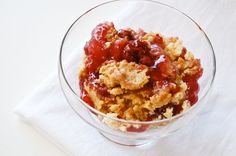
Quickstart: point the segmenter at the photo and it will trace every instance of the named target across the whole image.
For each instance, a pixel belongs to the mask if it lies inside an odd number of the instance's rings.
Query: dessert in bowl
[[[153,139],[171,134],[183,127],[206,105],[206,97],[211,87],[214,78],[215,70],[215,62],[214,53],[210,43],[206,35],[194,21],[184,14],[173,8],[157,2],[147,1],[128,1],[129,6],[137,5],[132,10],[127,5],[127,1],[114,1],[99,5],[83,15],[75,21],[68,31],[62,43],[60,58],[60,77],[62,88],[69,103],[78,115],[85,121],[97,129],[102,135],[115,142],[126,145],[140,145],[149,142]],[[115,10],[122,8],[132,13],[138,8],[139,14],[130,14],[129,21],[117,19]],[[152,17],[156,18],[157,22],[153,21],[148,15],[140,19],[140,13],[147,15],[151,12]],[[101,10],[112,10],[111,14],[107,14]],[[171,18],[167,20],[163,20],[164,15]],[[93,15],[100,15],[94,19]]]
[[[109,116],[121,119],[137,121],[149,121],[166,119],[181,113],[188,109],[197,102],[199,86],[197,81],[201,76],[203,72],[199,59],[194,58],[193,54],[184,47],[181,40],[177,37],[165,37],[160,34],[152,32],[148,33],[141,29],[137,31],[130,28],[117,30],[112,22],[104,22],[96,26],[92,31],[91,38],[86,44],[84,48],[85,53],[84,66],[81,70],[79,75],[81,94],[81,98],[91,106]],[[118,128],[124,131],[135,129],[130,124],[128,128],[121,124],[119,128],[110,124],[113,128]]]

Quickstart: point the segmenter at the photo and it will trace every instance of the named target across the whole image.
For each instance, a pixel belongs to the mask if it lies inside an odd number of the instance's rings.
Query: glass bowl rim
[[[213,60],[213,74],[211,79],[209,88],[207,88],[207,90],[203,96],[197,101],[198,104],[196,104],[186,111],[179,114],[166,119],[149,121],[138,121],[121,119],[112,117],[95,109],[81,99],[79,95],[74,91],[67,80],[66,76],[65,75],[62,60],[63,46],[70,31],[72,29],[76,22],[91,11],[101,6],[112,3],[122,1],[127,1],[125,0],[113,0],[105,2],[104,2],[97,5],[93,7],[86,11],[75,20],[70,26],[66,32],[63,38],[60,49],[59,60],[59,71],[61,71],[64,81],[65,79],[66,84],[75,97],[86,107],[93,112],[102,116],[109,119],[124,123],[133,124],[139,124],[143,125],[152,124],[156,124],[170,121],[178,118],[190,112],[197,107],[201,102],[208,94],[212,87],[215,79],[216,71],[216,59],[214,50],[212,45],[208,37],[201,27],[200,27],[198,23],[196,22],[189,16],[183,12],[174,7],[157,1],[151,0],[128,0],[131,1],[136,1],[137,3],[142,2],[151,2],[149,3],[160,5],[176,11],[181,14],[186,18],[188,19],[195,24],[206,39],[209,46],[212,52]],[[69,100],[68,102],[76,113],[78,113],[70,103]],[[62,90],[64,89],[61,86]],[[60,82],[61,84],[61,79]]]

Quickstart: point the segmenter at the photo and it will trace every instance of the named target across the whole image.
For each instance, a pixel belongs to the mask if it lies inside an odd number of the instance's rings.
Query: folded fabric
[[[210,99],[210,103],[215,106],[210,108],[213,110],[198,115],[191,123],[178,133],[159,140],[152,144],[141,147],[126,147],[114,144],[108,141],[104,138],[94,129],[82,121],[70,107],[65,99],[60,87],[58,77],[54,75],[43,83],[24,101],[16,109],[16,113],[20,116],[27,122],[52,141],[63,150],[72,155],[86,155],[88,156],[97,155],[98,152],[105,156],[116,155],[121,155],[125,156],[134,155],[138,156],[145,155],[153,156],[156,155],[163,155],[167,156],[176,155],[215,155],[213,156],[220,155],[225,152],[223,155],[233,155],[236,151],[234,147],[236,144],[236,135],[234,131],[236,129],[236,125],[233,125],[236,114],[236,109],[230,105],[230,99],[228,99],[229,104],[227,105],[228,109],[222,110],[221,106],[215,104],[222,101],[217,98],[218,97],[215,92]],[[231,127],[230,129],[226,129],[226,127]]]

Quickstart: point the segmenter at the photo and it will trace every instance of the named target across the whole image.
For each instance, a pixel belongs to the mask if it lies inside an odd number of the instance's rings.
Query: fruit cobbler
[[[200,60],[195,58],[193,54],[184,47],[181,40],[177,37],[166,37],[158,33],[150,32],[146,32],[141,29],[136,31],[130,28],[117,30],[111,22],[105,22],[96,26],[92,32],[91,38],[86,44],[84,48],[85,53],[84,66],[80,72],[79,77],[81,93],[81,97],[85,102],[99,111],[115,118],[136,121],[145,121],[160,120],[170,118],[187,110],[198,101],[198,96],[199,86],[197,81],[201,76],[203,72],[201,65]]]

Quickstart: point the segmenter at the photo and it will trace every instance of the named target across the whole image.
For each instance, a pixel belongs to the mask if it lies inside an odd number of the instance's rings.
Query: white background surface
[[[74,20],[81,14],[93,6],[103,1],[87,0],[86,2],[81,0],[73,0],[69,1],[63,0],[23,0],[19,1],[15,0],[0,0],[0,91],[0,102],[1,106],[0,111],[0,155],[3,156],[43,156],[62,156],[66,155],[41,136],[33,129],[19,120],[17,116],[13,113],[13,108],[37,86],[40,82],[57,69],[57,63],[59,50],[61,41],[67,29]],[[222,53],[226,53],[230,50],[235,52],[236,20],[235,16],[236,4],[235,0],[221,0],[217,1],[213,0],[205,1],[202,0],[180,1],[169,0],[164,2],[172,5],[188,14],[200,24],[209,36],[216,51],[218,58],[223,58]],[[222,40],[216,36],[221,35]],[[219,62],[218,65],[222,65],[223,62]],[[222,74],[223,71],[219,71],[218,74]],[[229,44],[234,42],[234,45]],[[221,43],[223,47],[219,46]]]
[[[17,116],[13,112],[14,107],[26,96],[44,79],[52,72],[57,70],[57,62],[61,41],[67,29],[74,20],[81,14],[93,6],[101,2],[102,1],[88,0],[69,0],[71,1],[63,0],[0,0],[0,107],[0,156],[53,156],[51,155],[61,156],[66,155],[56,148],[56,147],[41,136],[32,128],[19,120]]]

